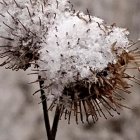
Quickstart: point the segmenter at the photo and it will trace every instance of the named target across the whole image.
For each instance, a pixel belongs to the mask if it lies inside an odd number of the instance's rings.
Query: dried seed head
[[[127,35],[129,34],[127,30],[122,28],[116,27],[116,25],[107,26],[102,19],[91,16],[87,9],[88,16],[80,12],[75,12],[71,3],[66,0],[25,0],[24,2],[21,0],[12,0],[0,3],[0,18],[2,18],[0,24],[1,30],[0,32],[1,52],[0,56],[7,59],[0,65],[2,66],[8,64],[8,68],[15,70],[21,69],[25,70],[31,66],[31,64],[37,65],[38,69],[37,73],[43,78],[36,81],[44,80],[43,87],[34,93],[36,93],[43,89],[46,93],[46,99],[52,102],[49,108],[50,111],[57,105],[61,111],[60,119],[63,114],[70,124],[71,115],[74,113],[77,124],[80,119],[83,123],[85,119],[89,122],[90,116],[95,123],[100,116],[107,118],[104,110],[112,116],[111,109],[119,114],[118,109],[123,105],[119,102],[124,99],[121,92],[130,93],[129,88],[132,86],[128,84],[128,80],[133,81],[139,84],[140,80],[133,76],[127,74],[126,70],[130,68],[139,69],[140,65],[140,53],[138,49],[131,49],[134,44],[130,44]]]
[[[29,0],[25,0],[24,2],[20,0],[11,0],[7,2],[3,1],[0,5],[0,12],[1,10],[0,17],[1,20],[0,25],[0,43],[1,41],[0,48],[0,57],[5,59],[1,66],[9,64],[5,67],[10,69],[17,70],[21,69],[25,70],[31,66],[31,64],[35,64],[36,66],[36,62],[39,58],[39,51],[41,44],[46,44],[46,41],[47,33],[50,28],[54,23],[56,18],[56,12],[59,16],[64,11],[69,3],[65,1],[64,0],[61,4],[60,2],[55,0],[51,1]]]
[[[29,33],[28,35],[24,37],[19,39],[17,43],[16,41],[16,44],[14,44],[10,43],[11,46],[6,45],[4,49],[3,47],[3,51],[0,55],[1,58],[6,58],[6,60],[4,60],[4,61],[1,65],[1,66],[6,65],[7,65],[6,68],[14,70],[18,70],[21,69],[25,70],[31,66],[31,64],[39,59],[39,55],[38,51],[40,47],[39,43],[36,39],[35,37],[31,36],[29,36]]]
[[[65,119],[68,119],[68,123],[70,123],[71,116],[74,112],[75,119],[78,124],[79,118],[83,123],[85,119],[89,122],[90,117],[95,123],[98,119],[98,117],[103,116],[107,118],[106,114],[104,110],[112,116],[111,109],[119,114],[118,110],[122,105],[120,101],[124,99],[121,92],[130,93],[129,88],[132,87],[128,84],[126,70],[128,66],[131,62],[136,60],[131,54],[129,50],[130,43],[127,37],[129,33],[126,29],[119,28],[115,26],[108,26],[104,24],[103,20],[78,12],[73,14],[66,11],[61,17],[56,20],[54,25],[48,33],[47,40],[47,45],[42,47],[40,51],[40,59],[43,61],[38,61],[38,66],[39,64],[41,70],[47,70],[43,72],[39,71],[41,76],[46,79],[43,88],[46,92],[46,99],[53,102],[52,103],[49,109],[52,110],[54,106],[59,106],[61,111],[60,118],[64,113]],[[86,115],[84,119],[84,114]]]
[[[63,92],[59,99],[59,104],[57,100],[57,99],[53,101],[50,107],[51,110],[56,104],[60,107],[61,113],[60,118],[61,118],[63,114],[68,121],[68,123],[70,123],[71,115],[74,113],[75,118],[77,125],[80,119],[83,123],[85,119],[88,123],[92,117],[93,122],[97,121],[99,117],[103,117],[107,119],[106,113],[108,113],[113,117],[112,111],[117,112],[115,113],[120,114],[118,110],[122,107],[126,107],[120,101],[124,100],[123,93],[127,93],[127,94],[131,93],[129,89],[133,86],[129,84],[129,80],[134,82],[140,85],[140,80],[126,73],[126,72],[129,67],[129,65],[134,66],[134,63],[138,60],[135,56],[140,56],[140,52],[139,54],[132,52],[128,51],[130,52],[123,51],[121,55],[119,56],[117,61],[115,64],[111,63],[109,63],[107,67],[100,71],[95,70],[94,69],[93,74],[91,79],[87,78],[81,79],[83,80],[78,80],[74,82],[70,82],[64,87]],[[136,69],[139,67],[134,67],[131,69]],[[140,66],[137,62],[136,66]]]
[[[63,114],[66,120],[67,118],[69,124],[72,114],[74,114],[77,124],[80,119],[83,123],[85,119],[88,123],[91,117],[95,123],[99,117],[103,116],[107,119],[106,112],[113,116],[112,111],[119,113],[120,107],[124,106],[120,101],[124,99],[122,93],[130,93],[129,89],[130,87],[128,80],[132,80],[126,72],[127,68],[138,60],[135,56],[133,55],[137,53],[129,50],[131,44],[126,36],[130,33],[125,29],[119,28],[114,25],[110,26],[105,25],[101,19],[84,14],[80,12],[74,13],[75,14],[65,12],[60,18],[56,20],[54,25],[48,33],[47,40],[47,46],[43,46],[43,47],[40,51],[40,59],[43,60],[38,62],[41,70],[47,70],[44,72],[40,72],[43,78],[45,78],[44,88],[43,88],[46,92],[46,99],[53,102],[52,103],[49,109],[52,110],[54,106],[59,106],[61,111],[60,119]],[[136,82],[138,82],[136,79],[132,79]],[[139,64],[138,65],[134,68],[138,68]],[[84,113],[86,115],[84,118]]]

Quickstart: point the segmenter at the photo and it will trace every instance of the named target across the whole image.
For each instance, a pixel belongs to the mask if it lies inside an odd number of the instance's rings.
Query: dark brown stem
[[[57,105],[54,118],[52,128],[52,132],[51,130],[52,134],[52,140],[55,140],[56,135],[59,121],[60,115],[60,107],[58,106]]]
[[[47,103],[45,99],[46,99],[46,97],[44,93],[44,90],[41,90],[41,97],[43,110],[45,125],[46,130],[47,134],[48,140],[52,140],[52,138],[50,137],[52,137],[50,128],[50,124],[49,119],[47,107]],[[45,81],[41,80],[41,76],[38,76],[40,89],[42,89],[44,82]]]
[[[60,114],[60,108],[58,105],[56,108],[55,114],[53,122],[52,129],[50,127],[50,123],[49,118],[47,105],[45,93],[43,89],[42,90],[44,82],[45,81],[41,80],[41,76],[38,76],[39,83],[40,87],[42,104],[44,117],[46,131],[48,139],[49,140],[55,140],[58,126]]]

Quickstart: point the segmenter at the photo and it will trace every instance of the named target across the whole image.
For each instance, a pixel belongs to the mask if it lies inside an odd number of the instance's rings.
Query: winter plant
[[[75,11],[71,2],[67,0],[0,0],[0,56],[3,61],[0,66],[4,66],[8,69],[11,69],[17,71],[21,69],[26,70],[32,66],[33,74],[37,74],[38,78],[35,82],[39,82],[40,88],[33,95],[41,93],[41,101],[43,108],[45,124],[48,140],[55,140],[59,120],[60,120],[63,115],[69,124],[73,115],[77,124],[81,121],[82,123],[91,121],[96,122],[102,115],[105,119],[107,113],[113,116],[113,111],[119,114],[119,109],[122,107],[126,107],[121,101],[123,99],[123,93],[129,94],[132,86],[131,80],[135,83],[140,84],[140,80],[133,75],[128,74],[128,69],[140,70],[140,50],[134,46],[138,42],[133,42],[128,39],[129,32],[125,28],[120,28],[113,24],[109,26],[105,24],[103,20],[96,17],[91,16],[89,11],[87,9],[87,15],[79,11]],[[49,115],[49,111],[56,109],[52,126],[50,126]]]

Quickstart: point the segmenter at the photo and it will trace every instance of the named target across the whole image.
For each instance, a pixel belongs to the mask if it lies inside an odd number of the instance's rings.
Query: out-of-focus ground
[[[38,95],[34,96],[32,94],[37,88],[38,90],[38,85],[31,85],[26,83],[33,81],[37,77],[33,77],[26,74],[30,72],[18,71],[20,72],[13,72],[10,70],[5,70],[4,68],[0,68],[0,140],[43,140],[47,139],[46,137],[41,105],[39,104],[40,100]],[[101,118],[96,124],[82,124],[76,125],[74,120],[69,126],[66,121],[62,119],[60,122],[57,135],[57,140],[140,140],[140,90],[139,92],[140,87],[136,86],[132,89],[132,94],[126,96],[126,104],[132,108],[131,110],[127,109],[123,109],[120,116],[110,117],[106,120]],[[71,0],[77,10],[80,10],[86,12],[87,7],[93,16],[97,16],[105,20],[107,24],[111,24],[115,22],[118,26],[122,27],[126,27],[131,31],[130,38],[135,41],[138,38],[140,38],[140,0]]]

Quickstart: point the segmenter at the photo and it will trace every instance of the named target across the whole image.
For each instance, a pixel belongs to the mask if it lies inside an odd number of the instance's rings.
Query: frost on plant
[[[130,93],[129,89],[132,85],[129,84],[128,79],[139,84],[140,80],[126,73],[126,69],[138,69],[140,64],[140,53],[138,49],[132,48],[135,43],[129,41],[128,36],[129,32],[125,29],[117,27],[115,24],[109,26],[105,24],[103,20],[96,17],[92,17],[88,11],[88,15],[78,11],[77,12],[73,9],[73,5],[69,1],[63,0],[50,0],[46,1],[40,0],[11,0],[7,1],[1,0],[0,5],[0,20],[1,18],[0,27],[0,43],[1,51],[0,56],[5,59],[1,66],[6,65],[6,68],[10,68],[14,70],[24,69],[25,70],[33,65],[44,81],[43,89],[45,92],[46,100],[52,102],[48,110],[52,110],[56,105],[60,108],[61,112],[60,118],[64,114],[69,123],[72,114],[74,114],[77,124],[80,118],[81,122],[88,121],[91,117],[95,123],[98,119],[98,117],[104,116],[106,118],[106,112],[113,116],[111,110],[116,112],[119,114],[118,109],[123,106],[120,101],[123,100],[122,93]],[[39,90],[34,93],[37,93]]]

